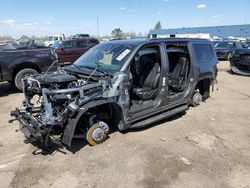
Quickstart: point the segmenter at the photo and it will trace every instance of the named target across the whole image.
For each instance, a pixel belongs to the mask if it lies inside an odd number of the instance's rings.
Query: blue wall
[[[227,37],[231,36],[240,37],[250,37],[250,24],[247,24],[243,25],[238,25],[220,26],[201,27],[185,28],[170,29],[150,30],[149,34],[151,35],[155,34],[159,35],[164,34],[175,34],[194,33],[210,33],[211,36]]]

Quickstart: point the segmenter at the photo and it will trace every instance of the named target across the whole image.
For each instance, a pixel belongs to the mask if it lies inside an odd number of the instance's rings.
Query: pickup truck
[[[0,82],[7,81],[14,84],[18,89],[22,91],[22,80],[25,76],[39,73],[46,72],[50,66],[53,71],[59,64],[53,61],[57,61],[57,56],[52,48],[44,47],[34,47],[30,48],[26,47],[20,47],[7,44],[0,46]]]
[[[200,104],[210,96],[210,89],[216,81],[218,60],[212,43],[208,40],[194,39],[169,38],[167,39],[145,39],[119,40],[102,43],[95,46],[89,50],[72,64],[57,72],[32,76],[24,79],[25,96],[22,109],[17,108],[10,113],[13,118],[10,123],[16,120],[20,122],[22,131],[26,138],[26,143],[38,143],[49,147],[52,143],[70,145],[73,138],[80,138],[87,141],[91,145],[101,144],[106,139],[111,128],[122,130],[140,128],[187,110],[189,105],[196,106]],[[40,101],[35,99],[37,95],[42,96]]]
[[[59,34],[61,35],[53,35],[49,36],[47,41],[45,41],[45,46],[51,46],[54,42],[58,41],[62,41],[65,40],[65,35],[63,34]]]

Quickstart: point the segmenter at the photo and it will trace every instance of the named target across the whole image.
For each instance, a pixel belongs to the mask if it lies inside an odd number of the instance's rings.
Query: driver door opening
[[[144,47],[137,52],[130,67],[130,111],[133,113],[145,110],[151,108],[156,105],[155,99],[156,99],[158,92],[161,73],[161,55],[159,46],[154,45],[150,46]]]

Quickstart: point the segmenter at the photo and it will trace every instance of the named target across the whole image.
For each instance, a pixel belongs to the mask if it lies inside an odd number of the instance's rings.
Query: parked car
[[[52,48],[40,47],[33,48],[25,47],[20,47],[9,44],[4,45],[0,45],[0,81],[7,81],[14,84],[19,90],[23,90],[22,78],[26,77],[24,76],[40,73],[48,70],[48,69],[57,58],[56,54]],[[52,70],[59,64],[55,63]]]
[[[53,35],[49,36],[47,41],[45,41],[45,46],[51,46],[54,42],[58,41],[62,41],[66,39],[65,38],[64,34],[59,34],[61,35]]]
[[[97,44],[99,44],[99,42],[97,39],[88,37],[84,37],[86,38],[78,39],[74,39],[62,41],[55,42],[51,47],[55,48],[55,50],[61,63],[71,63],[78,59],[79,57],[91,48]]]
[[[202,39],[192,39],[170,38],[168,39],[142,39],[120,40],[102,43],[94,47],[87,52],[72,65],[65,67],[63,71],[47,74],[36,75],[29,77],[24,80],[25,90],[25,102],[22,109],[17,109],[11,112],[11,116],[17,118],[9,121],[18,120],[21,124],[21,129],[28,141],[33,142],[35,141],[47,146],[51,143],[63,144],[71,146],[71,140],[75,137],[86,139],[90,145],[98,144],[104,141],[111,127],[115,127],[121,130],[140,128],[187,110],[190,104],[196,106],[209,97],[210,93],[210,86],[213,85],[217,74],[217,64],[218,62],[213,45],[210,41]],[[39,106],[34,107],[30,101],[33,101],[35,95],[43,96],[43,99],[38,101]]]
[[[241,44],[242,48],[246,48],[250,47],[250,42],[241,42]]]
[[[217,42],[214,47],[215,47],[215,49],[218,59],[223,60],[229,60],[229,58],[231,54],[232,50],[237,49],[243,48],[242,47],[240,43],[241,42],[231,41],[219,41],[221,42]]]
[[[232,73],[235,73],[243,75],[250,76],[250,44],[247,44],[247,42],[245,48],[240,49],[236,49],[232,51],[232,54],[230,58],[230,68]]]

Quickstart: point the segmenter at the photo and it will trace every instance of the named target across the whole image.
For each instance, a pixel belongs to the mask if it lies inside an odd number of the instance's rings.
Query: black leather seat
[[[185,79],[185,76],[187,76],[188,66],[189,62],[188,58],[184,57],[180,57],[180,58],[177,63],[172,72],[169,79],[169,83],[168,81],[170,88],[174,91],[183,91],[185,87],[184,83]]]
[[[133,92],[132,90],[133,95],[142,100],[149,100],[155,98],[155,96],[156,96],[159,83],[160,75],[160,67],[159,63],[156,63],[151,60],[153,59],[147,58],[145,57],[142,63],[141,64],[142,67],[141,68],[140,73],[137,78],[137,81],[136,86],[133,86]]]

